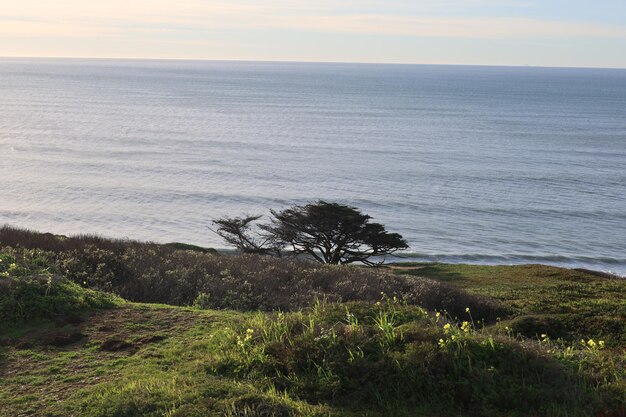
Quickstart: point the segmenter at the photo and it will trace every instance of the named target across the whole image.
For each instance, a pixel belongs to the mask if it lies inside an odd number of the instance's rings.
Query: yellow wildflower
[[[463,320],[461,328],[466,333],[470,331],[470,327],[469,322]]]

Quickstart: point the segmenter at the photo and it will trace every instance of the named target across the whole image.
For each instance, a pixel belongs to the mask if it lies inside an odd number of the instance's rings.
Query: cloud
[[[70,24],[41,21],[23,20],[19,21],[15,20],[9,21],[0,17],[0,37],[20,37],[27,38],[50,37],[62,38],[83,37],[108,36],[116,33],[116,29],[106,26],[101,26],[89,24],[78,24],[74,23]]]
[[[256,23],[265,28],[299,29],[340,33],[385,35],[394,36],[471,38],[562,38],[587,37],[626,38],[626,27],[518,18],[450,18],[428,17],[407,17],[368,15],[355,15],[353,16],[302,16],[295,20],[286,20],[267,17],[266,22],[262,20]]]
[[[313,3],[301,0],[277,0],[270,2],[255,0],[229,2],[190,0],[179,2],[168,0],[108,0],[104,2],[90,2],[74,0],[59,1],[54,4],[35,0],[0,0],[0,36],[27,37],[73,37],[126,36],[130,38],[139,33],[149,37],[150,32],[167,33],[174,38],[178,33],[187,35],[194,34],[199,39],[206,35],[206,30],[278,30],[360,35],[395,36],[429,38],[486,38],[490,39],[561,38],[626,38],[626,26],[512,17],[495,17],[473,18],[415,14],[402,14],[399,6],[384,8],[385,12],[357,13],[367,7],[384,7],[380,0],[347,1],[341,3],[341,9],[328,0],[323,0]],[[442,0],[439,4],[449,5],[458,4],[490,4],[495,0]],[[518,7],[530,4],[523,0],[502,0],[498,2]],[[416,2],[412,5],[426,5],[433,2]]]

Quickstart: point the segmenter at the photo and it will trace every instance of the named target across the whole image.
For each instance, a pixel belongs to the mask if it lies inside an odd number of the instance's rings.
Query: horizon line
[[[317,61],[295,60],[251,59],[227,59],[205,58],[188,58],[146,57],[104,57],[82,56],[8,56],[0,55],[0,59],[35,59],[80,60],[139,61],[170,61],[203,62],[262,63],[324,64],[377,65],[418,66],[447,66],[470,67],[488,67],[511,68],[568,69],[594,69],[617,70],[626,70],[626,67],[579,66],[558,66],[526,64],[486,64],[440,63],[397,62],[350,61],[329,61],[321,60]]]

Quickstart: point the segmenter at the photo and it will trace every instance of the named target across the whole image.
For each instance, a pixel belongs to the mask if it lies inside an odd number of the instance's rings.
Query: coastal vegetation
[[[371,218],[354,207],[322,201],[306,204],[307,205],[290,207],[280,211],[271,210],[272,217],[270,223],[261,224],[253,231],[254,224],[261,216],[252,216],[218,219],[213,222],[217,228],[215,232],[228,243],[244,253],[252,253],[279,256],[286,254],[294,256],[304,255],[313,260],[327,264],[351,264],[357,262],[366,265],[383,265],[385,256],[409,247],[407,243],[400,234],[387,232],[383,224],[370,222]]]
[[[21,416],[311,416],[573,416],[617,417],[626,414],[626,333],[625,280],[541,265],[501,266],[406,264],[376,269],[252,255],[221,255],[203,248],[105,239],[93,236],[64,237],[4,227],[0,229],[0,415]]]

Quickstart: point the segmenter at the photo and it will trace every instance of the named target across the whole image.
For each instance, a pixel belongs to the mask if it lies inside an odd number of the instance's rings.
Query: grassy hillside
[[[530,338],[546,334],[554,338],[562,338],[572,341],[585,337],[591,337],[604,340],[612,346],[626,347],[626,279],[602,277],[582,271],[539,265],[497,266],[429,264],[404,264],[393,267],[396,273],[418,277],[424,277],[447,283],[469,292],[498,300],[511,309],[507,323],[518,332]]]
[[[10,247],[0,231],[0,416],[180,416],[581,416],[613,417],[626,415],[626,352],[624,348],[624,307],[626,281],[599,277],[588,273],[536,265],[508,267],[415,264],[384,271],[359,268],[326,267],[293,261],[217,255],[184,247],[163,247],[130,242],[81,243],[81,239],[42,236],[40,247],[38,234],[10,229]],[[165,297],[172,297],[171,305],[137,302]],[[111,292],[136,300],[129,303]]]

